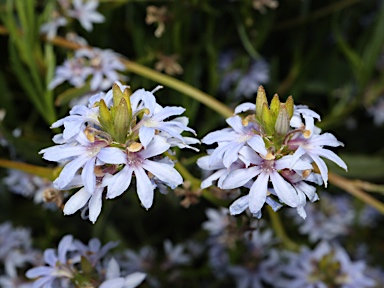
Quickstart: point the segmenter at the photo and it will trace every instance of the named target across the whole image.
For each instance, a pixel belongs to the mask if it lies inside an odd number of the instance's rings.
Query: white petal
[[[89,219],[93,224],[96,221],[101,211],[102,203],[102,195],[104,187],[96,189],[96,190],[92,196],[89,201],[88,208],[89,206]]]
[[[249,194],[249,209],[253,215],[259,212],[263,206],[266,200],[267,194],[269,175],[266,173],[260,173],[253,185],[251,187]]]
[[[150,172],[163,182],[173,189],[177,187],[179,185],[183,183],[183,179],[179,172],[171,166],[170,165],[157,162],[148,160],[144,160],[141,165],[144,169]]]
[[[125,285],[125,278],[121,277],[113,279],[111,279],[103,282],[99,287],[100,288],[125,288],[124,283]]]
[[[254,150],[262,155],[266,155],[267,154],[267,150],[266,149],[265,144],[261,136],[257,135],[256,135],[247,141],[248,145],[252,147]]]
[[[298,203],[299,205],[298,199],[299,201],[298,196],[296,190],[287,182],[284,179],[278,172],[274,171],[270,175],[272,183],[278,197],[286,204],[292,207],[297,207]]]
[[[222,189],[232,189],[237,188],[242,186],[246,183],[251,179],[256,176],[261,172],[260,168],[257,166],[253,166],[253,167],[242,169],[238,169],[234,171],[230,172],[223,182]]]
[[[133,170],[131,166],[130,165],[126,165],[123,169],[111,177],[106,180],[105,183],[106,184],[108,188],[107,197],[108,199],[112,199],[118,196],[119,196],[127,190],[131,182]]]
[[[101,149],[97,156],[98,158],[99,159],[105,163],[110,164],[123,164],[127,162],[127,156],[121,149],[114,147],[106,147]]]
[[[135,272],[129,275],[125,278],[125,284],[124,288],[134,288],[141,284],[144,280],[146,278],[146,274],[144,273],[139,272]]]
[[[63,211],[65,215],[73,214],[74,213],[80,209],[85,206],[89,199],[92,195],[84,190],[86,188],[82,188],[72,196],[71,197],[66,203],[64,207]]]
[[[235,108],[234,113],[237,114],[242,112],[251,111],[255,111],[256,107],[255,108],[255,103],[245,102],[247,103],[243,103],[239,105]]]
[[[155,129],[151,127],[142,126],[139,130],[139,136],[141,144],[146,148],[147,146],[153,138],[155,134]]]
[[[154,194],[154,188],[148,176],[142,168],[135,166],[137,167],[133,167],[134,173],[135,172],[137,187],[137,193],[140,200],[143,206],[147,209],[148,209],[152,206],[153,202]]]
[[[166,142],[166,141],[163,137],[155,135],[153,139],[145,149],[137,153],[144,159],[149,158],[155,156],[156,156],[164,152],[170,148],[170,144]]]
[[[94,172],[96,157],[92,158],[87,162],[83,168],[81,175],[82,181],[87,192],[91,194],[95,191],[96,185],[96,176]]]
[[[229,206],[230,214],[232,215],[236,215],[242,213],[247,207],[248,209],[249,201],[249,195],[244,195],[246,196],[241,197],[232,203],[230,207]]]

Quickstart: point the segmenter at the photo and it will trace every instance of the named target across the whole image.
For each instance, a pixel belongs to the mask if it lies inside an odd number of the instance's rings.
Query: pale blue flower
[[[299,199],[296,190],[280,175],[279,170],[291,168],[289,163],[293,160],[291,155],[285,156],[277,160],[269,160],[261,158],[255,151],[248,147],[244,147],[241,151],[241,153],[245,159],[255,166],[242,169],[238,169],[230,173],[223,182],[223,188],[228,189],[238,188],[242,186],[255,177],[257,177],[250,189],[248,202],[249,208],[252,214],[257,214],[261,209],[266,201],[268,194],[268,181],[270,180],[277,195],[282,202],[292,207],[297,207],[299,204]],[[295,169],[302,170],[311,169],[312,167],[309,163],[302,161],[293,168]],[[235,208],[238,203],[236,203]]]
[[[283,273],[289,277],[279,280],[275,282],[276,287],[305,288],[319,287],[320,288],[332,287],[351,288],[374,287],[375,281],[366,274],[366,264],[362,261],[357,261],[353,262],[343,248],[339,246],[330,244],[326,242],[321,242],[312,252],[307,248],[303,249],[299,254],[290,253],[288,265],[284,266]],[[326,261],[327,262],[320,265],[331,271],[323,271],[323,269],[318,269],[319,263]],[[329,275],[335,275],[330,278]]]
[[[107,198],[114,198],[122,194],[130,185],[133,173],[136,177],[137,193],[139,198],[143,206],[148,209],[152,206],[154,195],[154,187],[149,177],[145,171],[149,172],[155,176],[161,181],[173,189],[184,181],[181,176],[171,165],[147,159],[159,155],[168,150],[170,146],[162,137],[155,135],[152,141],[148,144],[147,148],[143,149],[138,152],[126,152],[114,147],[108,147],[102,150],[98,157],[102,162],[113,164],[125,164],[124,168],[111,177],[105,179],[105,183],[108,187]]]
[[[87,258],[94,268],[97,264],[100,264],[100,260],[112,249],[116,247],[118,244],[118,242],[109,242],[106,244],[102,246],[100,240],[97,238],[93,238],[89,240],[88,245],[86,245],[80,241],[78,240],[74,240],[74,245],[79,253],[86,258]]]
[[[117,261],[113,258],[108,262],[108,264],[106,274],[106,280],[98,287],[101,288],[111,288],[109,287],[118,288],[134,288],[138,286],[143,282],[146,277],[146,273],[136,272],[130,274],[125,277],[121,277],[120,272],[120,267]]]
[[[77,262],[79,259],[76,260],[76,256],[70,256],[69,253],[74,250],[73,241],[73,237],[70,235],[65,235],[59,243],[57,251],[54,249],[46,249],[44,252],[44,262],[49,266],[40,266],[29,269],[26,273],[26,277],[31,279],[35,279],[33,286],[34,288],[45,287],[54,287],[55,280],[61,278],[65,278],[70,279],[74,277],[74,273],[73,264]]]
[[[68,10],[68,16],[69,16],[78,20],[83,28],[88,31],[92,31],[93,27],[92,23],[100,23],[104,22],[105,19],[103,15],[96,11],[97,8],[99,4],[100,3],[96,0],[86,0],[85,2],[82,0],[73,0],[73,10]]]
[[[327,146],[336,147],[344,145],[337,140],[335,136],[329,133],[325,133],[320,135],[312,134],[308,139],[301,134],[297,133],[288,141],[288,145],[289,149],[295,151],[293,155],[290,168],[292,168],[296,161],[302,156],[306,156],[316,163],[320,171],[325,187],[327,187],[328,173],[328,169],[326,163],[319,157],[323,157],[332,161],[347,171],[347,167],[344,161],[332,151],[327,149],[324,149],[323,146]]]
[[[58,177],[53,183],[57,189],[64,190],[66,186],[70,185],[71,182],[80,168],[83,168],[81,172],[83,183],[87,192],[91,194],[96,190],[96,177],[94,170],[98,154],[108,145],[108,141],[99,140],[92,142],[87,139],[84,134],[78,134],[77,140],[82,142],[83,145],[79,145],[71,142],[66,144],[58,145],[41,150],[39,153],[43,154],[43,158],[50,161],[61,162],[66,162],[66,164]]]
[[[239,158],[238,153],[242,147],[246,145],[249,146],[262,155],[266,155],[267,153],[263,139],[258,133],[259,127],[255,122],[251,122],[246,126],[242,125],[242,120],[238,115],[226,119],[227,123],[233,128],[225,128],[221,130],[212,132],[205,136],[202,140],[203,143],[208,144],[212,144],[216,142],[220,145],[211,153],[211,164],[218,159],[223,159],[223,163],[225,167],[229,168],[229,166]]]
[[[164,242],[165,263],[164,261],[161,266],[163,270],[167,270],[176,266],[181,265],[186,265],[190,263],[191,259],[190,255],[186,254],[184,245],[180,244],[173,245],[171,241],[167,239]]]

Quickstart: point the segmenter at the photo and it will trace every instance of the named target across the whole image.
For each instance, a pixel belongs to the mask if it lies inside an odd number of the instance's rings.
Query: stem
[[[210,108],[226,118],[233,116],[233,111],[227,106],[211,96],[192,86],[174,78],[156,71],[147,67],[123,58],[119,59],[124,63],[128,71],[132,72],[136,74],[164,85],[172,88],[196,100]]]
[[[34,165],[25,163],[12,161],[3,159],[0,159],[0,167],[11,169],[15,169],[18,170],[35,175],[45,178],[52,181],[56,179],[58,175],[62,168],[60,167],[52,168],[48,168]]]
[[[367,204],[377,209],[380,213],[384,214],[384,204],[379,201],[370,195],[363,191],[361,185],[357,184],[360,183],[355,181],[357,180],[350,180],[335,174],[329,172],[328,177],[329,182],[342,189],[348,192],[354,196],[358,198]]]
[[[297,251],[299,250],[299,246],[289,238],[285,231],[280,218],[278,214],[272,210],[274,209],[267,205],[267,208],[269,216],[270,217],[272,226],[276,234],[281,240],[283,244],[286,248],[290,250]]]

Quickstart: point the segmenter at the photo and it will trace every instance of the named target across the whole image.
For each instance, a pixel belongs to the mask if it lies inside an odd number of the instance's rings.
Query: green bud
[[[285,134],[289,131],[290,125],[290,118],[288,114],[287,109],[285,104],[280,104],[280,108],[279,111],[275,125],[275,132],[279,135],[287,135]]]
[[[272,100],[270,105],[270,109],[273,119],[276,121],[278,113],[279,113],[280,107],[280,103],[279,96],[276,94],[275,94]]]
[[[111,113],[103,99],[102,98],[99,102],[99,116],[98,118],[100,123],[106,132],[107,132],[112,135],[114,134],[113,131],[113,122]]]
[[[115,131],[115,137],[118,142],[123,143],[126,141],[127,133],[128,135],[128,130],[130,127],[131,118],[128,112],[127,102],[126,102],[125,98],[121,98],[119,103],[115,111],[114,125]]]
[[[293,115],[294,111],[294,101],[292,96],[289,96],[285,103],[286,106],[289,119],[291,119]]]
[[[274,131],[274,122],[272,116],[268,107],[268,103],[264,103],[262,108],[262,115],[261,119],[263,124],[263,126],[267,135],[272,135]]]
[[[264,90],[263,86],[260,85],[258,89],[256,100],[256,114],[257,118],[261,119],[262,118],[263,108],[266,103],[268,108],[268,102],[266,96],[265,90]]]

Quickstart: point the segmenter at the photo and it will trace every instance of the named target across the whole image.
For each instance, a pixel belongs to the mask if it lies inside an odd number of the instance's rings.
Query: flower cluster
[[[210,133],[201,140],[206,144],[212,144],[217,143],[218,147],[213,150],[208,151],[209,155],[203,157],[198,160],[198,164],[202,169],[214,171],[214,173],[202,182],[202,189],[211,186],[212,182],[218,180],[218,186],[223,189],[232,189],[240,187],[250,188],[250,193],[236,200],[230,207],[230,213],[234,215],[242,213],[247,207],[255,217],[261,217],[261,209],[265,202],[276,211],[284,204],[296,208],[301,217],[306,218],[304,207],[306,203],[306,196],[312,202],[317,200],[316,188],[306,182],[311,182],[319,185],[323,184],[327,187],[328,171],[325,161],[320,157],[327,158],[347,170],[346,164],[333,152],[322,147],[327,146],[336,147],[342,145],[331,133],[320,134],[320,129],[314,125],[315,119],[320,120],[319,115],[305,106],[295,106],[290,96],[284,104],[280,102],[278,95],[274,96],[269,107],[264,89],[261,85],[257,94],[256,105],[252,103],[244,103],[235,108],[235,115],[226,120],[230,127]],[[239,114],[245,112],[252,113],[242,118]]]
[[[42,25],[39,32],[46,34],[47,38],[51,39],[55,37],[57,33],[58,28],[65,26],[73,19],[79,21],[81,25],[84,29],[88,31],[92,31],[93,27],[93,23],[102,23],[105,19],[103,15],[96,11],[99,4],[98,0],[90,0],[86,1],[80,0],[59,0],[57,9],[53,10],[51,13],[51,17],[50,21]]]
[[[112,199],[124,193],[130,186],[134,174],[136,179],[137,193],[142,204],[147,210],[152,206],[154,195],[154,188],[161,184],[174,188],[183,183],[182,176],[173,167],[173,161],[161,155],[172,147],[196,149],[188,145],[200,142],[194,138],[180,136],[183,131],[195,132],[187,126],[189,120],[185,117],[178,117],[168,121],[167,118],[182,114],[185,109],[181,107],[163,107],[157,103],[153,92],[140,89],[132,93],[129,87],[116,82],[108,93],[99,93],[90,98],[88,105],[77,105],[70,111],[70,115],[53,123],[52,128],[64,126],[64,132],[55,136],[53,140],[58,145],[41,150],[44,159],[65,164],[59,176],[53,183],[57,189],[65,190],[77,187],[82,187],[66,203],[64,207],[64,214],[72,214],[85,206],[89,208],[89,219],[94,223],[100,214],[104,190],[107,190],[105,198]]]
[[[97,48],[90,49],[86,48],[83,48],[76,51],[73,58],[65,60],[63,65],[56,67],[55,75],[48,87],[49,89],[53,89],[67,80],[72,86],[79,88],[85,86],[88,80],[91,91],[99,91],[108,89],[116,81],[125,79],[124,77],[117,72],[120,71],[124,71],[125,67],[118,57],[116,53],[110,50],[104,50]]]
[[[300,253],[292,253],[288,255],[288,263],[283,267],[282,272],[284,277],[275,282],[276,287],[289,287],[296,288],[307,287],[340,287],[347,288],[370,287],[375,287],[375,281],[371,277],[367,275],[367,269],[366,264],[362,261],[352,261],[347,253],[342,247],[325,242],[320,242],[313,251],[305,247]]]
[[[58,245],[58,249],[49,248],[44,251],[44,264],[31,268],[26,273],[27,278],[32,279],[34,288],[45,287],[114,287],[118,288],[129,287],[133,288],[138,286],[144,280],[146,275],[140,272],[133,273],[122,278],[121,276],[119,265],[115,259],[111,258],[104,262],[107,253],[110,249],[115,247],[118,243],[110,242],[103,246],[97,238],[90,239],[88,246],[78,240],[74,239],[72,235],[65,235]]]

